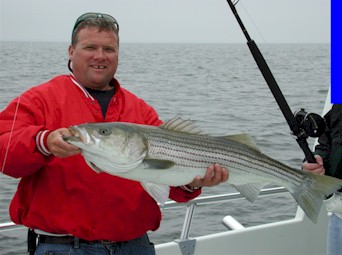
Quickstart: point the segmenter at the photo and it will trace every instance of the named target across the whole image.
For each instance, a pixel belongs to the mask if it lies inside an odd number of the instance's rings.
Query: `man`
[[[39,242],[34,254],[54,254],[53,252],[72,254],[154,254],[154,247],[149,241],[145,232],[158,229],[161,219],[159,205],[149,196],[138,182],[120,178],[103,173],[99,174],[89,168],[80,154],[80,149],[64,141],[63,137],[72,135],[67,127],[88,122],[106,122],[121,121],[158,126],[162,123],[154,109],[141,99],[124,89],[114,77],[118,65],[119,43],[119,25],[111,15],[96,13],[85,13],[77,19],[72,32],[72,42],[69,48],[69,68],[72,74],[58,76],[45,83],[30,89],[12,101],[4,111],[0,113],[0,160],[3,173],[21,180],[10,206],[10,216],[15,223],[24,225],[31,229],[29,237],[38,234]],[[205,178],[196,177],[191,183],[183,187],[171,187],[169,198],[179,202],[186,202],[202,193],[200,187],[216,185],[228,179],[228,171],[216,164],[208,167]],[[35,238],[29,238],[29,243],[35,243]]]
[[[342,179],[342,104],[335,104],[329,112],[325,116],[327,127],[325,133],[319,137],[318,144],[315,148],[315,155],[317,163],[313,163],[303,162],[303,168],[304,170],[313,172],[319,174],[324,174]],[[336,193],[325,201],[325,204],[328,211],[332,212],[329,222],[328,233],[328,255],[340,255],[342,251],[342,188],[340,193]]]

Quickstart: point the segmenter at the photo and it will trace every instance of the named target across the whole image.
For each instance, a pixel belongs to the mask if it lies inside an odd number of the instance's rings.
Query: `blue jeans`
[[[337,216],[333,213],[329,220],[328,231],[327,248],[327,254],[330,255],[341,255],[342,253],[342,219]]]
[[[127,242],[109,244],[93,243],[80,243],[78,248],[72,245],[64,244],[57,244],[39,243],[36,250],[34,254],[37,255],[137,255],[135,254],[144,255],[155,255],[154,244],[150,243],[147,234],[146,234],[141,237]]]

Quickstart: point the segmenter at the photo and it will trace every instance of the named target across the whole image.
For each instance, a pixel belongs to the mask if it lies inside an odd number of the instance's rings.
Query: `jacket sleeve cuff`
[[[48,150],[47,142],[47,138],[49,134],[52,131],[48,130],[44,130],[46,131],[40,131],[36,136],[36,144],[39,152],[45,156],[49,156],[53,154]]]
[[[200,187],[193,188],[188,185],[182,185],[184,186],[180,186],[180,188],[188,192],[193,192],[198,189],[200,189]]]
[[[195,198],[200,195],[202,190],[201,188],[194,190],[190,192],[180,187],[182,186],[178,186],[176,187],[171,187],[169,198],[179,203],[185,203]]]

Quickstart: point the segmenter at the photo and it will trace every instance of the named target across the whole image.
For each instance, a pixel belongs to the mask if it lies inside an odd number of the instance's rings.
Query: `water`
[[[123,86],[143,98],[156,108],[163,120],[169,119],[176,115],[196,120],[198,125],[210,135],[225,135],[237,133],[250,133],[254,138],[259,148],[266,154],[293,167],[300,167],[303,155],[297,144],[290,134],[289,129],[270,91],[245,44],[137,44],[121,43],[120,62],[116,77]],[[264,44],[259,46],[263,54],[292,110],[304,108],[310,112],[321,113],[330,82],[330,46],[326,44]],[[56,75],[69,72],[66,66],[68,58],[66,43],[12,42],[1,42],[0,91],[0,109],[4,109],[12,99],[30,87],[41,83]],[[221,223],[223,217],[229,214],[233,216],[246,226],[275,221],[292,217],[296,211],[296,205],[290,194],[283,194],[273,197],[259,198],[253,205],[244,199],[222,204],[215,204],[197,208],[190,235],[197,236],[226,230]],[[150,234],[152,241],[158,243],[179,238],[185,210],[163,210],[163,221],[159,230]],[[22,254],[26,248],[26,231],[0,232],[0,249],[7,254]],[[0,222],[9,222],[8,207],[18,181],[0,174],[1,195],[0,200]],[[222,194],[235,189],[223,184],[212,188],[204,188],[203,195]],[[309,145],[313,145],[313,139],[309,139]]]

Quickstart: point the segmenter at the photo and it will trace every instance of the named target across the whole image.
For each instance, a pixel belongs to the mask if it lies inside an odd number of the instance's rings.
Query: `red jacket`
[[[127,241],[138,237],[150,230],[155,230],[160,226],[161,214],[158,204],[146,192],[138,182],[120,178],[104,173],[98,174],[88,167],[81,155],[64,158],[48,156],[44,147],[45,130],[52,130],[88,122],[105,122],[122,121],[156,126],[161,124],[156,111],[142,100],[120,86],[114,78],[115,93],[109,105],[105,120],[103,118],[100,106],[83,87],[74,80],[72,76],[63,75],[54,78],[46,83],[30,89],[10,103],[8,107],[0,113],[0,166],[4,173],[15,178],[21,178],[19,185],[10,206],[10,216],[15,223],[57,234],[70,234],[86,240],[100,240]],[[185,202],[199,195],[199,190],[192,193],[185,191],[178,187],[172,187],[169,198],[179,202]]]

